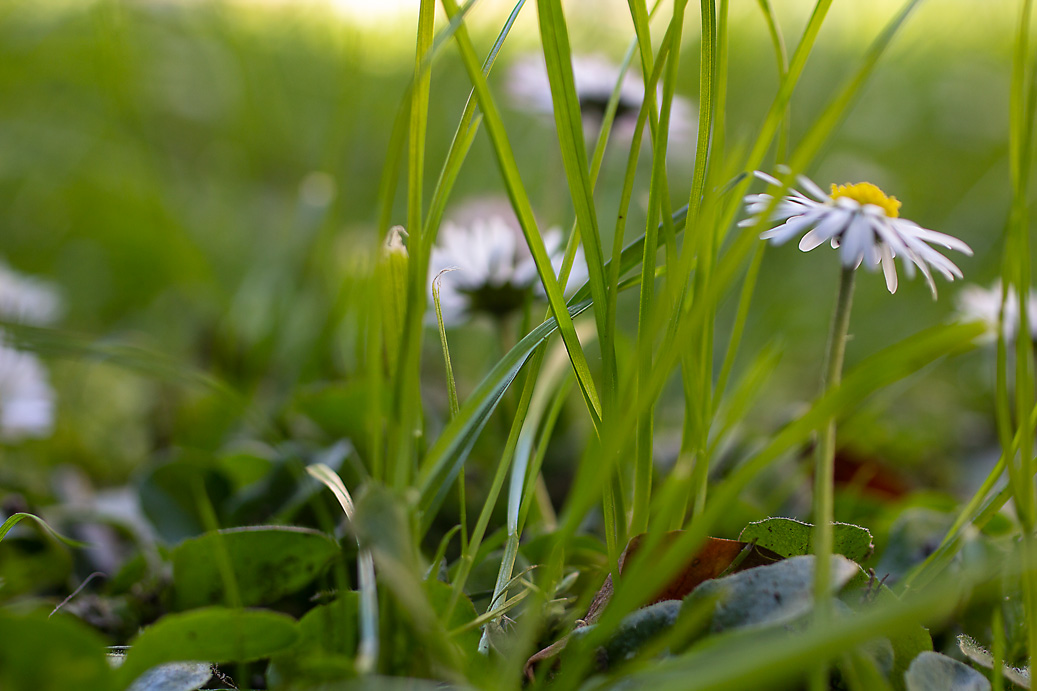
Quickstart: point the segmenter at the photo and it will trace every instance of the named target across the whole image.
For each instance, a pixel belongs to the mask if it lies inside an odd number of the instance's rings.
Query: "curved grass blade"
[[[24,519],[29,519],[41,526],[45,531],[67,546],[77,548],[84,548],[90,546],[85,543],[63,536],[51,527],[42,518],[28,513],[20,512],[12,515],[0,526],[0,541],[2,541],[12,528]]]
[[[359,673],[366,674],[374,671],[377,665],[379,650],[378,602],[373,557],[369,548],[361,548],[358,557],[359,602],[360,610],[360,641],[357,653],[356,668]],[[338,474],[330,467],[322,463],[317,463],[306,466],[307,473],[325,485],[335,496],[349,521],[354,521],[355,505],[348,490]]]

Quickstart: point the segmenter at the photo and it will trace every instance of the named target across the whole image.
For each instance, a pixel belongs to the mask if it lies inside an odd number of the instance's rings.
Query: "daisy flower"
[[[34,355],[0,344],[0,438],[13,441],[28,437],[38,438],[48,436],[52,430],[54,417],[55,394],[48,382],[45,368]]]
[[[473,220],[464,226],[449,222],[443,224],[430,256],[428,292],[431,300],[433,280],[440,280],[439,295],[445,324],[462,323],[478,313],[502,317],[521,307],[531,292],[541,297],[544,293],[535,265],[520,230],[500,216],[496,215]],[[564,246],[561,229],[553,228],[544,233],[543,238],[555,272],[560,270],[564,254]],[[578,249],[567,286],[577,287],[585,280],[587,273],[582,251]]]
[[[46,369],[36,356],[16,349],[6,344],[3,332],[0,332],[0,440],[13,441],[28,437],[44,437],[49,435],[53,427],[55,394],[48,381]],[[0,261],[0,320],[40,326],[54,322],[62,309],[60,297],[53,284],[20,274]]]
[[[49,324],[55,321],[61,310],[60,296],[54,287],[48,282],[18,273],[0,261],[0,319],[39,326]]]
[[[1001,307],[1002,286],[999,279],[988,289],[975,285],[966,286],[957,296],[957,311],[959,319],[963,321],[982,321],[987,327],[989,335],[996,337]],[[1014,289],[1008,292],[1004,305],[1003,326],[1004,341],[1015,341],[1020,325],[1020,316],[1018,294]],[[1026,309],[1031,339],[1037,341],[1037,294],[1030,290],[1026,302]]]
[[[802,175],[797,178],[809,195],[793,189],[778,202],[769,220],[784,222],[763,232],[760,237],[778,245],[802,234],[798,248],[807,252],[826,242],[839,249],[843,266],[856,268],[863,263],[871,271],[881,265],[889,292],[895,293],[898,281],[894,258],[899,257],[910,279],[916,266],[925,277],[935,299],[937,292],[930,266],[950,280],[963,277],[960,268],[927,244],[933,243],[971,256],[972,250],[962,241],[949,235],[923,228],[911,221],[899,217],[900,202],[894,197],[885,195],[877,186],[866,182],[831,186],[831,194],[826,194],[810,179]],[[771,194],[752,194],[745,197],[747,211],[754,216],[740,222],[739,227],[750,227],[760,222],[760,216],[771,206],[773,198]],[[756,171],[756,176],[776,187],[782,185],[775,177]]]
[[[601,125],[607,106],[620,75],[620,66],[599,54],[572,57],[574,84],[584,118],[584,127],[589,133]],[[544,115],[553,115],[553,104],[548,77],[542,56],[531,54],[514,63],[508,72],[507,89],[513,103],[517,108]],[[622,80],[618,104],[612,131],[613,135],[625,140],[632,138],[644,97],[644,84],[634,69],[628,69]],[[675,94],[671,105],[669,139],[670,143],[679,146],[693,143],[697,116],[696,110],[690,101]],[[657,105],[662,99],[662,90],[660,86],[657,90]]]

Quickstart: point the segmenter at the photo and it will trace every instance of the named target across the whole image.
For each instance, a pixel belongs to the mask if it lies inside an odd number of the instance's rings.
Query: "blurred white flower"
[[[532,291],[539,296],[544,295],[535,264],[520,230],[499,215],[474,220],[463,226],[449,222],[443,223],[430,256],[428,291],[431,300],[433,281],[439,280],[439,294],[444,324],[461,324],[479,312],[501,317],[521,307]],[[564,255],[564,245],[561,230],[553,227],[542,235],[556,275],[560,269]],[[586,265],[581,248],[575,256],[567,287],[576,288],[587,279]],[[435,315],[430,301],[429,321],[435,322]]]
[[[987,327],[989,337],[996,339],[1001,304],[1002,286],[999,279],[988,289],[975,285],[966,286],[957,294],[957,312],[960,321],[982,321]],[[1014,341],[1018,333],[1020,318],[1018,294],[1016,290],[1010,289],[1006,297],[1004,306],[1003,329],[1004,339],[1009,342]],[[1037,294],[1031,289],[1026,300],[1026,309],[1031,339],[1037,341]]]
[[[48,436],[52,431],[54,416],[55,394],[48,382],[46,371],[41,363],[34,355],[0,344],[0,438],[10,441],[31,437],[38,438]]]
[[[800,175],[797,179],[810,196],[793,189],[777,203],[768,221],[784,221],[762,233],[760,237],[778,245],[802,234],[799,244],[800,251],[809,251],[826,242],[839,249],[844,267],[859,267],[862,263],[872,272],[881,265],[890,293],[896,292],[898,281],[894,258],[899,257],[909,277],[913,277],[916,265],[925,277],[935,300],[937,291],[930,267],[934,268],[949,280],[962,277],[961,269],[926,243],[932,243],[970,255],[972,251],[964,242],[952,236],[923,228],[910,220],[899,218],[900,202],[894,197],[887,197],[877,186],[866,182],[831,186],[831,194],[825,194],[812,180]],[[739,227],[751,227],[761,222],[761,216],[771,205],[773,198],[771,194],[750,194],[745,197],[746,208],[751,217],[740,222]],[[778,179],[757,171],[756,176],[774,186],[782,186]]]
[[[594,136],[603,119],[609,101],[620,75],[620,66],[599,54],[572,57],[574,84],[584,118],[584,127],[589,137]],[[508,73],[507,90],[515,107],[532,112],[548,115],[553,114],[553,105],[548,76],[543,58],[540,54],[529,54],[512,64]],[[623,76],[612,135],[627,142],[632,138],[644,96],[644,83],[632,66]],[[697,114],[696,109],[688,99],[675,95],[671,105],[669,143],[673,149],[687,151],[687,145],[694,143]],[[660,86],[657,90],[657,106],[661,102],[662,90]]]
[[[60,296],[54,286],[48,282],[18,273],[0,261],[0,319],[34,325],[44,325],[54,322],[60,314],[61,308]]]

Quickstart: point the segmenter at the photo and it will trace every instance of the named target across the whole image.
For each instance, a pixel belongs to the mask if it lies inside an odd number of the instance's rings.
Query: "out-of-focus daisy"
[[[520,230],[498,215],[473,220],[464,226],[445,222],[438,234],[438,241],[430,255],[428,291],[431,297],[432,280],[440,281],[439,297],[445,324],[459,324],[479,313],[502,317],[521,307],[532,292],[542,297],[543,291],[535,265]],[[556,275],[560,269],[564,255],[564,245],[561,230],[553,227],[542,235]],[[577,251],[567,286],[578,287],[588,276],[581,249]]]
[[[0,439],[8,441],[49,436],[53,426],[55,394],[48,381],[46,369],[36,356],[6,345],[4,333],[0,330]],[[57,319],[61,310],[61,298],[55,287],[48,282],[21,274],[0,261],[0,320],[41,326],[51,323]]]
[[[11,442],[29,437],[38,438],[48,436],[53,428],[55,395],[48,382],[45,368],[34,355],[0,344],[0,437]]]
[[[800,175],[798,180],[808,194],[789,188],[789,194],[778,201],[768,221],[782,223],[763,232],[760,237],[778,245],[802,234],[798,248],[807,252],[826,242],[839,249],[843,267],[855,268],[863,264],[872,272],[881,265],[890,293],[897,290],[898,281],[894,258],[899,257],[909,277],[913,277],[915,266],[924,274],[935,300],[937,293],[931,267],[950,280],[963,277],[960,268],[931,247],[930,243],[971,255],[972,251],[965,243],[955,237],[924,228],[911,221],[899,217],[900,202],[894,197],[885,195],[877,186],[866,182],[831,186],[831,194],[826,194],[812,180]],[[746,207],[751,217],[740,222],[739,227],[755,226],[773,202],[772,194],[760,193],[745,196]],[[781,182],[769,175],[756,171],[757,177],[780,188]]]
[[[61,310],[61,299],[56,289],[48,282],[18,273],[0,261],[0,319],[34,325],[45,325],[55,321]]]
[[[603,120],[606,108],[620,75],[620,67],[601,54],[573,56],[572,63],[574,82],[588,136],[593,136]],[[508,74],[507,89],[513,103],[517,108],[550,116],[553,112],[553,104],[546,67],[542,55],[530,54],[513,63]],[[612,134],[620,139],[631,140],[644,96],[644,85],[635,68],[627,70],[622,80]],[[686,145],[693,142],[697,115],[695,107],[685,98],[675,95],[671,105],[669,143],[676,147],[686,149]],[[661,102],[662,90],[657,88],[657,105]]]
[[[996,338],[1001,307],[1002,287],[999,279],[988,289],[975,285],[965,286],[957,296],[958,317],[963,321],[980,321],[986,324],[991,337]],[[1018,294],[1016,290],[1010,289],[1005,299],[1003,321],[1003,332],[1005,341],[1014,341],[1018,334],[1020,317]],[[1026,300],[1026,311],[1031,339],[1037,340],[1037,294],[1031,289]]]

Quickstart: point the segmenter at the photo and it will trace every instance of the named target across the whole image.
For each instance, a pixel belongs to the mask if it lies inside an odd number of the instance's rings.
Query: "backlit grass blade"
[[[538,18],[554,109],[556,127],[570,193],[584,246],[592,297],[595,304],[594,314],[599,333],[605,334],[607,304],[603,256],[582,125],[582,113],[573,78],[568,33],[559,0],[538,0]],[[615,394],[616,364],[610,338],[599,342],[602,352],[604,375],[613,398]]]
[[[593,424],[598,427],[601,417],[601,404],[586,360],[575,331],[570,314],[565,308],[564,298],[536,223],[534,213],[517,168],[513,152],[499,112],[477,61],[466,29],[463,25],[458,28],[455,38],[465,68],[476,92],[477,98],[507,191],[529,247],[554,317],[558,322],[560,332],[582,392]],[[456,0],[442,0],[447,15],[452,17],[457,11]]]
[[[377,664],[379,651],[378,599],[373,557],[369,549],[361,548],[357,559],[360,615],[359,620],[360,640],[357,652],[356,669],[362,674],[373,672]],[[349,521],[353,522],[355,514],[355,505],[347,488],[337,473],[330,467],[322,463],[314,463],[306,467],[307,473],[325,485],[335,496]]]
[[[430,59],[434,37],[435,0],[421,0],[418,15],[413,86],[410,91],[407,160],[407,220],[409,261],[407,278],[406,315],[399,366],[394,374],[393,400],[390,433],[388,437],[388,468],[392,486],[399,488],[409,485],[414,461],[414,443],[420,433],[420,357],[426,301],[426,259],[430,244],[423,229],[424,167],[431,71]]]
[[[449,485],[459,472],[472,445],[507,389],[538,346],[557,330],[557,321],[553,317],[537,327],[521,340],[491,371],[468,397],[458,413],[429,450],[426,456],[424,469],[418,480],[421,531],[426,530],[447,492]],[[568,309],[570,319],[589,309],[591,304],[588,299]]]
[[[450,194],[465,159],[478,131],[481,119],[477,111],[477,100],[473,89],[468,98],[434,191],[425,226],[426,237],[433,243]],[[483,74],[488,75],[526,0],[518,0],[483,63]],[[451,20],[459,25],[461,12]]]
[[[36,523],[48,533],[64,544],[70,547],[81,548],[89,547],[89,545],[62,535],[52,528],[41,518],[32,514],[23,512],[13,514],[0,525],[0,540],[1,542],[14,526],[23,520],[28,519]]]
[[[551,404],[569,390],[562,384],[568,371],[563,353],[552,353],[546,366],[541,370],[519,433],[512,463],[506,522],[507,537],[505,548],[493,593],[487,611],[491,611],[500,606],[507,600],[507,588],[512,579],[512,572],[517,555],[522,528],[521,511],[528,492],[527,485],[534,483],[539,471],[538,467],[530,470],[531,465],[536,466],[534,446],[536,437],[545,416],[550,417],[550,412],[557,408]],[[489,633],[485,630],[479,645],[479,652],[485,653],[489,651]],[[542,446],[546,446],[550,426],[547,426],[541,441]]]

